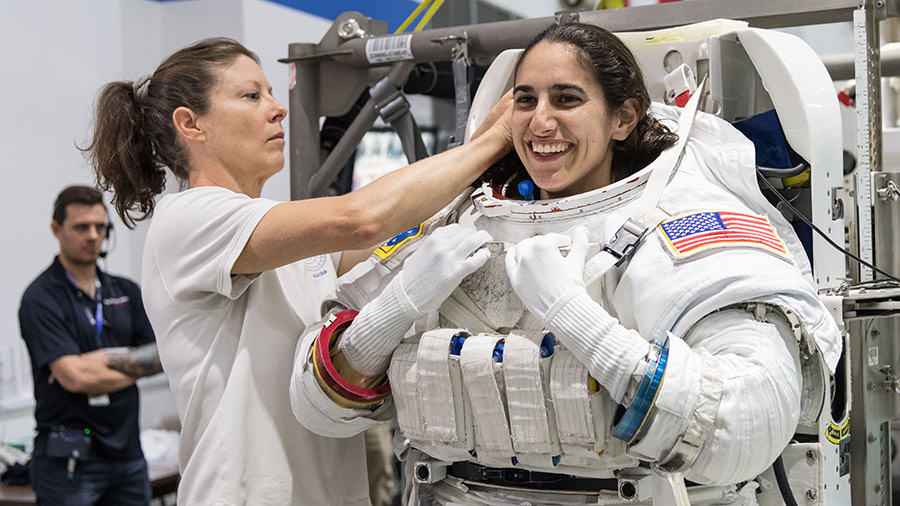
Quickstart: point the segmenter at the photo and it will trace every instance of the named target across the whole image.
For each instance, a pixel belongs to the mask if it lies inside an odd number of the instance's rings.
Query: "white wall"
[[[243,0],[244,35],[243,42],[258,54],[262,62],[262,68],[274,90],[275,97],[284,105],[288,106],[288,88],[289,82],[288,65],[279,63],[278,59],[287,57],[289,43],[307,42],[318,43],[331,26],[332,21],[307,14],[273,3],[261,0]],[[289,171],[285,169],[271,178],[264,187],[263,196],[277,200],[290,200],[290,184]],[[286,137],[290,138],[289,121],[283,121]],[[285,152],[286,158],[291,150],[287,146]]]
[[[263,0],[200,0],[168,2],[141,0],[30,0],[26,2],[0,2],[0,97],[0,148],[3,182],[0,186],[0,232],[5,269],[0,269],[0,402],[0,440],[17,441],[29,438],[33,427],[30,369],[19,333],[17,315],[21,292],[50,262],[59,248],[49,229],[53,200],[60,189],[70,184],[94,184],[89,165],[76,147],[90,140],[92,106],[101,86],[112,80],[130,80],[152,72],[167,54],[205,36],[225,36],[237,39],[258,53],[278,99],[287,105],[286,66],[276,61],[286,55],[289,42],[318,42],[332,22]],[[114,216],[115,240],[105,268],[140,282],[140,261],[147,224],[129,232]],[[165,380],[161,377],[142,380],[142,426],[151,427],[175,411]],[[285,170],[266,185],[264,197],[288,200],[288,176]],[[174,179],[168,187],[176,189]]]
[[[114,0],[81,0],[57,2],[39,0],[30,2],[0,2],[0,67],[3,73],[0,83],[0,152],[3,158],[3,184],[0,190],[0,234],[3,238],[4,268],[0,272],[0,349],[21,359],[23,345],[19,337],[17,313],[21,293],[31,280],[48,265],[58,246],[49,230],[53,199],[63,186],[74,183],[91,183],[87,164],[75,146],[83,144],[88,137],[88,122],[92,98],[101,84],[115,76],[122,58],[120,13],[122,4]],[[9,388],[3,390],[3,401],[30,399],[30,367],[17,367],[16,392]],[[0,434],[16,440],[23,426],[34,426],[20,421],[0,424]],[[9,358],[0,360],[0,366],[10,367]],[[29,415],[28,403],[16,402]]]

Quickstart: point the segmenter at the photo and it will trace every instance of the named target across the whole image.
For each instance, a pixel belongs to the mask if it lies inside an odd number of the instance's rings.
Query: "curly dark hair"
[[[662,151],[671,146],[677,141],[677,135],[647,113],[651,102],[640,68],[634,56],[624,43],[610,31],[595,25],[579,23],[550,26],[540,33],[526,46],[517,63],[516,70],[529,52],[540,42],[564,43],[579,49],[579,55],[585,68],[592,70],[592,75],[603,91],[607,108],[612,111],[618,110],[628,98],[637,100],[638,123],[626,140],[614,142],[611,175],[613,182],[626,178],[652,162]],[[501,183],[524,178],[524,166],[516,153],[512,152],[485,173],[481,179]]]

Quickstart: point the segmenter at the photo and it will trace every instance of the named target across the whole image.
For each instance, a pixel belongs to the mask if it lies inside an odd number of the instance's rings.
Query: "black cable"
[[[851,253],[841,246],[836,243],[822,231],[817,227],[788,201],[784,198],[776,188],[764,177],[760,171],[757,171],[761,179],[768,188],[773,191],[777,198],[783,203],[799,218],[816,232],[830,245],[857,262],[873,270],[895,282],[900,283],[900,278],[886,272],[876,267],[872,264]]]
[[[780,454],[773,464],[773,470],[776,478],[777,484],[784,502],[786,506],[798,506],[790,487],[784,467],[782,457]]]
[[[757,171],[767,177],[788,178],[796,176],[804,172],[808,167],[802,162],[794,167],[784,168],[777,168],[757,166]]]
[[[892,280],[878,279],[877,280],[873,280],[861,282],[857,283],[853,288],[864,288],[862,287],[877,289],[883,289],[896,288],[900,287],[900,282]]]

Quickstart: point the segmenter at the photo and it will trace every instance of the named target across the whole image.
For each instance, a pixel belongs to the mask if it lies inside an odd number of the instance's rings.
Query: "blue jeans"
[[[30,466],[31,485],[37,495],[37,504],[44,506],[147,506],[151,498],[151,487],[145,460],[141,458],[130,460],[102,460],[92,457],[77,463],[72,481],[67,477],[67,458],[41,456],[32,458]]]

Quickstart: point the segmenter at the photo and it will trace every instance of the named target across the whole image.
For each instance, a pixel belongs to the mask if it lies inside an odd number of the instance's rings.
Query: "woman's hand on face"
[[[568,237],[555,233],[528,238],[520,242],[506,253],[506,269],[512,286],[528,311],[545,322],[547,314],[560,299],[577,290],[585,290],[583,274],[588,248],[588,232],[586,227],[581,226],[574,229],[569,253],[564,257],[558,247],[568,242]]]
[[[510,123],[511,114],[513,103],[513,91],[510,90],[500,98],[500,99],[490,110],[484,120],[475,131],[470,139],[473,140],[490,131],[492,135],[504,140],[509,149],[512,149],[512,137]]]

